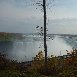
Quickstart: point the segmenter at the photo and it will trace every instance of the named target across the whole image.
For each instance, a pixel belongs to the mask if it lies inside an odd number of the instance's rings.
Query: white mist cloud
[[[54,55],[54,56],[57,55],[55,56],[63,55],[67,54],[66,50],[71,51],[72,49],[73,48],[64,41],[66,40],[64,40],[58,36],[56,36],[53,41],[52,38],[48,43],[47,41],[48,45],[48,54],[49,56]],[[61,54],[60,55],[60,53],[61,53]]]

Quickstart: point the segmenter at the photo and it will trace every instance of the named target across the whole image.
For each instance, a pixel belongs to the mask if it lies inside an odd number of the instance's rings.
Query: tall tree
[[[44,16],[44,45],[45,57],[45,70],[47,70],[47,50],[46,37],[46,0],[43,0],[43,4]]]

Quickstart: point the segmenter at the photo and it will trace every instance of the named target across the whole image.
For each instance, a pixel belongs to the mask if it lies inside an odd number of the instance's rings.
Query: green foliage
[[[23,34],[17,33],[12,33],[0,32],[0,41],[12,41],[17,39],[21,40],[25,38],[21,35]]]

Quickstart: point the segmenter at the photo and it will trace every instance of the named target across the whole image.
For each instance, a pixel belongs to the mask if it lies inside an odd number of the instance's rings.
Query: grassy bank
[[[55,57],[51,56],[51,58],[48,58],[47,71],[45,71],[44,62],[44,58],[42,54],[43,53],[38,53],[38,56],[37,54],[35,58],[34,56],[34,60],[30,62],[22,62],[20,63],[16,61],[7,59],[5,54],[0,53],[0,77],[77,77],[77,50],[73,50],[71,53],[67,53],[67,54],[66,56],[68,57],[65,57],[61,56]],[[40,56],[39,58],[37,57]]]

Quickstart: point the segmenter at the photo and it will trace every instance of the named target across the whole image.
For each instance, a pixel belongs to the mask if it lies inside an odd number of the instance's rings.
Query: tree
[[[45,51],[45,70],[47,70],[47,44],[46,44],[46,35],[47,33],[46,32],[47,30],[46,30],[46,0],[43,0],[43,4],[41,4],[43,6],[43,10],[44,12],[43,13],[44,13],[44,51]],[[37,26],[36,28],[39,28],[39,26]],[[37,4],[40,4],[40,3],[37,3]],[[40,31],[42,33],[41,31]],[[42,27],[43,28],[43,27]],[[41,29],[40,30],[41,30]],[[43,31],[43,30],[42,30]]]
[[[46,0],[43,0],[43,4],[44,14],[44,45],[45,57],[45,68],[46,66],[45,70],[47,71],[47,50],[46,37]]]
[[[43,7],[43,14],[44,14],[44,51],[45,51],[45,70],[47,70],[47,44],[46,44],[46,34],[48,34],[46,33],[47,30],[46,30],[46,0],[42,0],[42,2],[41,1],[38,1],[38,3],[35,4],[38,4],[38,6],[42,6]],[[37,26],[36,28],[39,28],[39,26]],[[54,0],[51,0],[51,1],[54,1]],[[43,3],[42,3],[43,2]],[[43,27],[42,28],[43,28]]]

